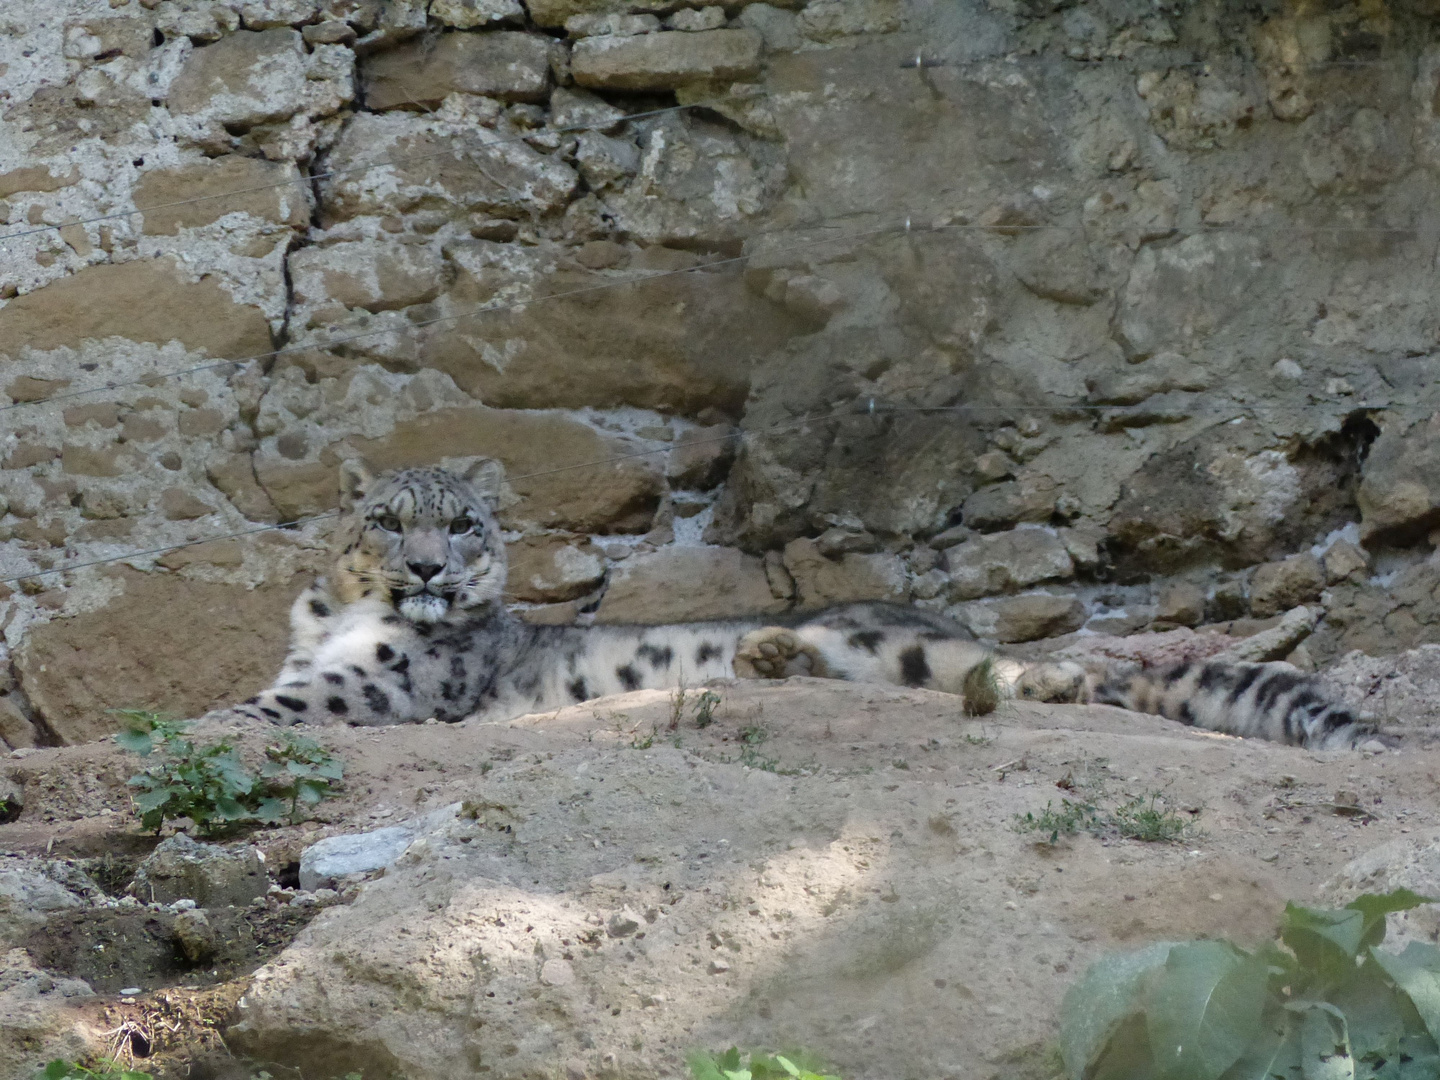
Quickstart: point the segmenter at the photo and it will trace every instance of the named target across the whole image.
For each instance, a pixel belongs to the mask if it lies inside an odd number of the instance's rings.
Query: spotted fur
[[[969,712],[985,713],[1025,680],[1028,696],[1074,695],[1084,673],[1074,665],[1025,665],[997,660],[953,622],[913,609],[882,604],[856,604],[790,620],[785,628],[745,619],[657,626],[554,627],[526,624],[504,608],[505,549],[494,511],[501,475],[495,462],[482,461],[464,476],[439,468],[406,469],[376,477],[354,462],[341,467],[342,506],[349,512],[340,532],[341,548],[330,575],[302,593],[291,609],[292,646],[274,686],[237,708],[244,715],[277,723],[397,724],[433,718],[449,722],[475,717],[491,721],[550,710],[609,694],[648,688],[669,688],[737,674],[768,678],[800,673],[969,693]],[[786,634],[794,648],[772,645],[776,633]],[[739,654],[742,644],[754,650],[753,664]]]
[[[1215,660],[1180,663],[1158,668],[1118,666],[1089,681],[1081,699],[1163,716],[1181,723],[1228,734],[1265,739],[1313,749],[1349,749],[1367,745],[1389,745],[1394,741],[1334,698],[1317,679],[1284,662],[1252,663]]]

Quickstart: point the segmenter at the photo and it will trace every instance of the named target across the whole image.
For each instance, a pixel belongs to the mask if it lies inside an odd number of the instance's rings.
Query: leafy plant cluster
[[[188,818],[200,833],[209,835],[246,822],[269,824],[298,821],[301,806],[311,807],[333,793],[344,775],[342,764],[312,740],[285,732],[278,743],[267,746],[258,777],[252,775],[228,740],[201,746],[186,736],[189,724],[139,710],[122,710],[128,728],[114,737],[119,746],[156,761],[150,767],[130,778],[127,784],[136,790],[133,801],[143,827],[159,832],[167,820]]]
[[[771,1055],[758,1051],[750,1053],[748,1063],[744,1062],[739,1048],[732,1047],[721,1054],[714,1055],[701,1051],[692,1051],[686,1058],[693,1080],[839,1080],[838,1077],[822,1074],[823,1067],[802,1050]]]
[[[1430,901],[1404,888],[1384,895],[1365,894],[1340,910],[1287,905],[1278,941],[1250,951],[1224,941],[1164,942],[1099,960],[1066,995],[1061,1013],[1061,1053],[1073,1080],[1431,1080],[1440,1075],[1440,947],[1413,941],[1400,953],[1378,949],[1386,933],[1386,916]]]
[[[1163,794],[1157,790],[1118,804],[1108,811],[1093,802],[1063,799],[1058,810],[1050,803],[1039,813],[1029,812],[1015,817],[1016,832],[1042,834],[1041,842],[1055,844],[1061,836],[1072,836],[1082,831],[1097,836],[1111,835],[1148,842],[1172,842],[1183,838],[1190,832],[1190,823],[1163,804]]]

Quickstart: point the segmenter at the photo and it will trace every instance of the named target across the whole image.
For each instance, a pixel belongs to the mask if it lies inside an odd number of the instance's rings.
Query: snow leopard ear
[[[340,501],[342,510],[349,511],[357,504],[362,501],[377,477],[365,462],[359,459],[350,459],[342,462],[339,469],[339,479]]]
[[[471,485],[480,497],[492,503],[499,500],[504,479],[504,466],[494,459],[480,458],[473,462],[460,473],[461,478]]]

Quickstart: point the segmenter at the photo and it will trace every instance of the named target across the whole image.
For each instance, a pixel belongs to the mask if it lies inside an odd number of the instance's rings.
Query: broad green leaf
[[[1375,961],[1407,996],[1417,1011],[1431,1037],[1440,1043],[1440,949],[1428,943],[1410,942],[1402,953],[1396,954],[1373,948],[1369,952]]]
[[[165,787],[160,789],[142,792],[132,796],[134,803],[142,812],[156,810],[171,800],[171,790]]]
[[[343,766],[339,761],[330,760],[316,765],[317,772],[322,776],[332,780],[341,780],[343,777]]]
[[[1301,1072],[1299,1026],[1293,1014],[1284,1011],[1268,1017],[1259,1035],[1246,1049],[1239,1060],[1223,1074],[1221,1080],[1300,1080]]]
[[[153,751],[153,745],[151,733],[147,731],[137,730],[130,730],[118,733],[113,736],[114,741],[123,749],[137,753],[143,756],[147,756]]]
[[[286,762],[285,768],[290,775],[298,777],[308,776],[311,771],[311,767],[304,763],[292,760]]]
[[[1152,1056],[1143,1013],[1135,1012],[1123,1019],[1113,1030],[1100,1053],[1083,1074],[1085,1080],[1151,1080],[1157,1073]],[[1159,972],[1151,972],[1141,983],[1148,984]]]
[[[1168,942],[1161,942],[1135,952],[1105,956],[1093,964],[1079,981],[1066,993],[1061,1009],[1060,1040],[1062,1057],[1068,1073],[1075,1080],[1084,1076],[1089,1065],[1096,1060],[1123,1019],[1137,1008],[1137,997],[1141,982],[1146,974],[1163,966],[1173,945]]]
[[[1367,927],[1365,912],[1357,909],[1312,909],[1289,903],[1286,908],[1281,934],[1282,939],[1294,952],[1302,968],[1309,969],[1313,980],[1323,986],[1341,981],[1354,971],[1356,955],[1361,951]]]
[[[1355,1071],[1344,1014],[1328,1003],[1317,1001],[1288,1002],[1286,1008],[1302,1015],[1300,1031],[1301,1063],[1303,1080],[1355,1080]]]
[[[1410,910],[1423,904],[1437,902],[1435,898],[1422,896],[1407,888],[1401,888],[1386,894],[1364,894],[1348,904],[1345,908],[1361,911],[1366,921],[1362,935],[1361,947],[1377,945],[1384,941],[1386,930],[1386,916],[1390,913]]]
[[[694,1051],[686,1055],[686,1061],[694,1080],[725,1080],[724,1075],[714,1059],[710,1054],[699,1051]]]
[[[71,1066],[63,1060],[57,1059],[50,1061],[41,1074],[45,1080],[64,1080],[71,1075]]]
[[[314,805],[322,801],[326,794],[325,783],[308,780],[299,782],[297,794],[300,801],[309,805]]]
[[[1366,1059],[1389,1060],[1398,1054],[1402,1038],[1418,1035],[1430,1040],[1424,1024],[1408,997],[1396,987],[1377,962],[1368,958],[1351,977],[1327,995],[1329,1002],[1345,1014],[1352,1052],[1360,1072],[1360,1063]]]
[[[227,821],[236,821],[244,819],[250,816],[250,812],[232,796],[223,796],[215,800],[215,815]]]
[[[271,824],[283,821],[288,817],[289,807],[282,799],[271,797],[260,801],[254,812],[256,819],[263,823]]]
[[[1236,1062],[1261,1031],[1269,978],[1269,965],[1262,956],[1249,955],[1224,942],[1203,941],[1174,946],[1170,951],[1163,972],[1157,974],[1144,1006],[1151,1049],[1159,1074],[1169,1080],[1215,1080]]]

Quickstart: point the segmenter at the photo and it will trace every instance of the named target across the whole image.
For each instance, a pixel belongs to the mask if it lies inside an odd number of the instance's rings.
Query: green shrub
[[[1364,895],[1342,909],[1315,909],[1288,904],[1277,942],[1249,951],[1226,941],[1162,942],[1138,951],[1101,958],[1067,994],[1061,1012],[1061,1048],[1068,1075],[1077,1080],[1432,1080],[1440,1075],[1440,947],[1412,941],[1400,954],[1380,950],[1387,914],[1432,901],[1403,889],[1384,895]]]
[[[743,1064],[740,1051],[733,1047],[717,1056],[701,1051],[694,1051],[687,1055],[687,1064],[694,1080],[839,1080],[839,1078],[821,1074],[822,1066],[801,1051],[770,1055],[757,1051],[751,1053],[748,1064]]]
[[[268,746],[258,781],[247,769],[228,740],[202,746],[187,738],[188,722],[168,720],[154,713],[138,710],[118,710],[128,728],[114,737],[121,747],[157,761],[147,769],[129,779],[128,785],[138,790],[132,798],[143,827],[159,833],[166,821],[187,817],[201,834],[212,835],[247,822],[296,822],[300,805],[312,806],[331,794],[343,775],[343,765],[311,740],[285,732],[279,743]]]

